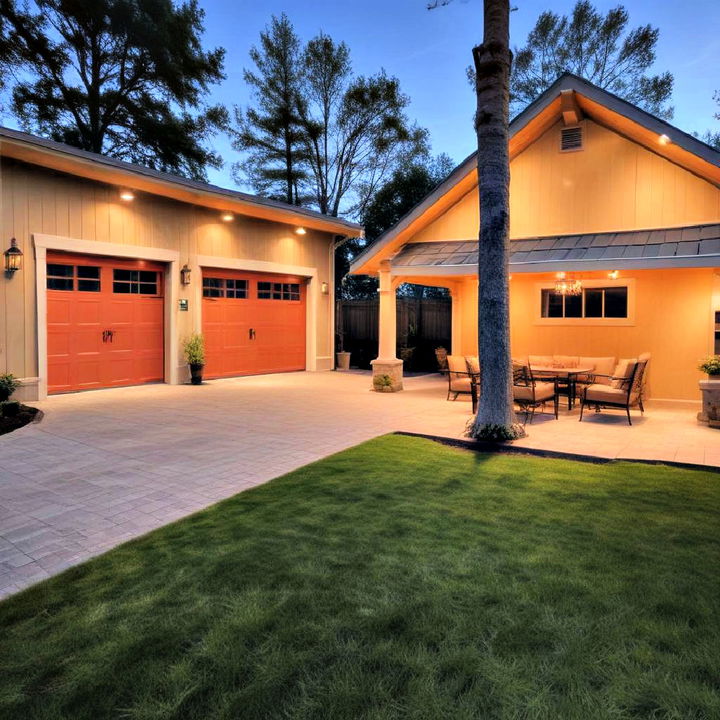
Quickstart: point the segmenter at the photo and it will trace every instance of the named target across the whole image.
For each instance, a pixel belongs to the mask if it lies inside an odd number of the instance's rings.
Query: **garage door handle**
[[[249,332],[249,338],[250,340],[254,340],[256,334],[254,329],[250,327]]]

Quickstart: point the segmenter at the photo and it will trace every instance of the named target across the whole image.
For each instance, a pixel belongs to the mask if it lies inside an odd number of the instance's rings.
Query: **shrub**
[[[20,384],[17,378],[11,374],[0,374],[0,401],[8,399],[13,394]]]
[[[384,374],[373,377],[373,383],[374,387],[379,389],[387,387],[392,387],[393,383],[392,379],[388,374]]]
[[[712,356],[708,356],[698,367],[699,370],[711,376],[720,375],[720,355],[714,355]]]
[[[201,333],[193,333],[190,337],[185,340],[183,347],[186,362],[191,365],[201,365],[205,363],[205,355],[204,338]]]

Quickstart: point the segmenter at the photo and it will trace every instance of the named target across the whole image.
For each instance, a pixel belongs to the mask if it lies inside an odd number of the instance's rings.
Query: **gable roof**
[[[69,174],[121,187],[166,197],[183,202],[261,219],[305,227],[327,232],[356,236],[362,233],[362,225],[285,203],[151,169],[8,128],[0,127],[0,155]]]
[[[565,102],[570,96],[581,112],[600,124],[610,128],[719,187],[720,183],[720,152],[694,137],[613,94],[571,73],[565,73],[511,121],[509,127],[509,147],[511,161],[559,120],[566,109]],[[351,265],[350,272],[354,274],[372,273],[378,270],[380,260],[390,257],[420,229],[440,216],[477,185],[477,152],[473,152],[451,172],[449,176],[393,226],[360,254]],[[670,141],[663,145],[658,139],[665,135]]]

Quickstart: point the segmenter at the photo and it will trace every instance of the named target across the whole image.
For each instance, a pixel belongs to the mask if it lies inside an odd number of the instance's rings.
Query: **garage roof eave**
[[[363,236],[363,225],[339,218],[334,218],[315,211],[292,206],[282,202],[233,190],[159,171],[76,148],[5,127],[0,127],[0,155],[77,176],[209,208],[236,212],[241,215],[305,227],[346,236]]]

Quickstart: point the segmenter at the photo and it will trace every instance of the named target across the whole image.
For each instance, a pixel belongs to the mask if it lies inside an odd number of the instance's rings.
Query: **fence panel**
[[[450,300],[435,299],[397,298],[397,332],[398,354],[405,348],[413,348],[406,363],[406,370],[429,371],[437,369],[434,350],[438,345],[450,349],[452,304]],[[336,317],[339,343],[341,338],[344,349],[352,353],[351,362],[353,366],[368,368],[371,360],[377,357],[379,304],[378,300],[338,301]]]

